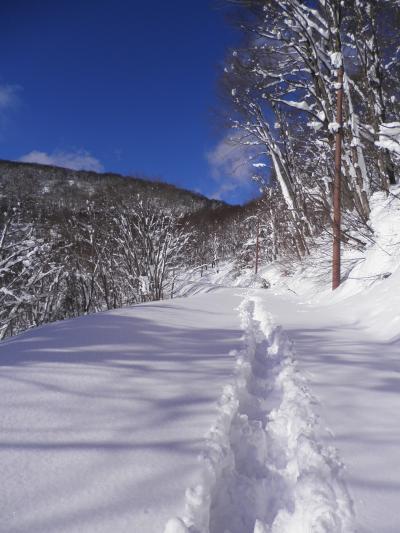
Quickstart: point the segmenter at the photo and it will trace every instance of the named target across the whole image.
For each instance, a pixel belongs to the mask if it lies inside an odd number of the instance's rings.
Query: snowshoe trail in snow
[[[334,450],[323,446],[318,437],[318,424],[312,409],[312,399],[305,382],[297,369],[291,344],[282,329],[274,324],[271,315],[263,308],[261,299],[250,295],[244,299],[239,309],[244,330],[243,348],[236,354],[236,378],[233,384],[225,387],[220,402],[218,419],[208,434],[203,457],[203,479],[201,484],[187,490],[185,517],[168,522],[165,532],[172,533],[349,533],[354,531],[352,503],[341,476],[341,465]]]

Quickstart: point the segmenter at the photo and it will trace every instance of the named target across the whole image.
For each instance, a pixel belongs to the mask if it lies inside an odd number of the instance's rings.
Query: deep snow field
[[[394,188],[390,197],[375,194],[371,219],[376,239],[364,253],[345,250],[343,268],[344,284],[332,295],[326,253],[323,245],[288,275],[284,264],[261,267],[260,276],[270,280],[271,288],[262,290],[251,272],[236,273],[229,263],[207,271],[203,277],[193,271],[180,281],[179,298],[84,317],[36,328],[0,344],[1,421],[0,452],[0,532],[15,533],[268,533],[395,533],[400,531],[400,347],[399,190]]]

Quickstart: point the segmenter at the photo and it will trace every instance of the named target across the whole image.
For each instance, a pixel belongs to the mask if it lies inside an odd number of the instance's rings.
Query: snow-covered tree
[[[162,299],[173,269],[178,267],[182,261],[182,255],[189,237],[187,230],[182,224],[179,216],[172,213],[161,212],[158,206],[149,201],[139,199],[134,211],[128,212],[123,209],[115,216],[115,243],[117,251],[121,259],[121,265],[129,290],[131,301],[142,301]]]
[[[36,229],[32,223],[27,223],[22,220],[20,207],[17,206],[1,214],[0,235],[0,338],[10,335],[23,329],[30,325],[38,325],[51,319],[56,305],[57,286],[62,275],[62,270],[52,259],[52,246],[39,237]]]
[[[230,124],[233,131],[232,140],[259,149],[259,160],[269,164],[292,220],[290,231],[295,238],[301,255],[306,253],[309,238],[320,233],[330,220],[333,171],[333,152],[334,138],[339,126],[336,121],[337,70],[344,65],[345,86],[342,199],[344,210],[344,238],[360,245],[353,229],[363,226],[368,232],[369,198],[376,189],[386,189],[395,179],[396,171],[390,151],[380,143],[381,127],[390,118],[395,122],[395,102],[399,95],[399,89],[393,82],[393,73],[397,69],[400,35],[393,30],[393,20],[399,20],[398,5],[393,2],[370,0],[351,2],[328,0],[309,3],[298,0],[248,0],[233,2],[241,6],[243,43],[228,56],[223,79],[231,103]]]

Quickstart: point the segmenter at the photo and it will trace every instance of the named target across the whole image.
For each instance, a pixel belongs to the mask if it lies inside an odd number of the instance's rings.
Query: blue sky
[[[257,190],[247,180],[247,171],[240,169],[233,174],[239,155],[228,152],[222,140],[227,133],[218,129],[213,110],[220,105],[216,88],[219,67],[223,61],[227,48],[235,44],[237,37],[224,20],[224,9],[218,8],[216,0],[156,0],[147,3],[140,0],[56,0],[2,0],[0,10],[2,25],[0,40],[2,54],[0,70],[0,158],[34,160],[62,165],[154,177],[234,203],[253,197]]]

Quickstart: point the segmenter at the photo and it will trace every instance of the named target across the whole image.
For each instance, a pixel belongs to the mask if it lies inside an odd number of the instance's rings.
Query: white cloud
[[[214,149],[206,154],[207,159],[210,166],[212,176],[218,187],[210,196],[216,199],[221,199],[225,196],[239,191],[248,192],[255,186],[251,179],[255,172],[253,162],[257,155],[257,147],[239,144],[230,138],[224,137],[217,145]]]
[[[21,89],[21,87],[13,85],[0,84],[0,142],[4,140],[7,131],[10,125],[11,121],[11,112],[16,108],[17,108],[20,102],[19,96],[18,94]]]
[[[16,106],[19,102],[18,93],[20,89],[18,86],[6,85],[0,85],[0,112],[4,112],[4,111]]]
[[[80,150],[72,152],[66,152],[57,150],[50,154],[35,150],[27,154],[22,156],[19,160],[23,162],[30,162],[63,167],[76,170],[88,170],[98,172],[102,172],[104,168],[100,161],[85,150]]]

